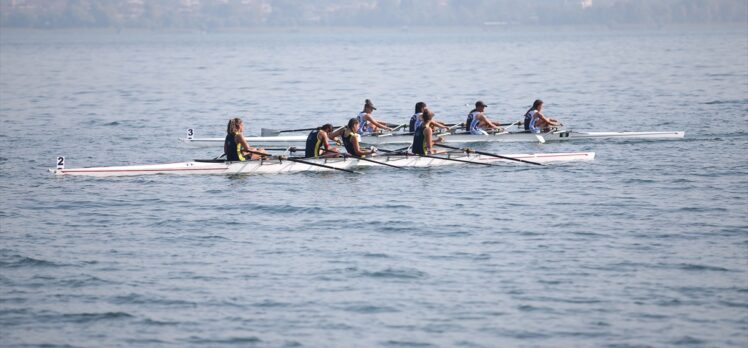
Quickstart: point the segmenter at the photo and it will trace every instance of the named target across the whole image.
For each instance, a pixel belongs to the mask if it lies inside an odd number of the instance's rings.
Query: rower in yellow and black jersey
[[[412,152],[419,155],[429,155],[437,153],[443,153],[443,151],[433,149],[433,145],[443,141],[443,137],[438,137],[435,141],[433,138],[433,132],[432,125],[434,113],[424,107],[422,116],[423,122],[414,132],[414,139],[411,148]]]
[[[306,141],[305,152],[305,157],[311,158],[328,157],[336,157],[340,155],[338,149],[329,145],[330,141],[338,137],[344,133],[344,126],[336,131],[333,131],[333,126],[330,124],[326,124],[310,132],[310,133]]]
[[[224,144],[224,152],[228,161],[244,161],[248,159],[255,160],[262,158],[260,157],[271,156],[267,154],[263,148],[255,148],[248,145],[243,135],[244,126],[243,121],[239,118],[234,118],[229,120],[227,128],[227,135]]]
[[[367,150],[361,149],[360,142],[360,136],[357,132],[359,126],[359,122],[358,118],[351,118],[348,123],[347,126],[342,129],[342,141],[347,152],[351,155],[355,157],[362,157],[368,155],[372,155],[376,152],[376,148],[372,146],[371,148]]]

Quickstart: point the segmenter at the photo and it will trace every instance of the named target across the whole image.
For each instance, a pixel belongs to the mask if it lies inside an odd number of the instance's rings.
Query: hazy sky
[[[202,29],[280,26],[432,26],[436,25],[487,26],[566,25],[660,25],[702,23],[718,24],[729,23],[745,23],[748,19],[748,1],[744,0],[317,0],[313,1],[293,0],[0,0],[0,18],[2,26],[48,28],[81,27],[195,28]]]

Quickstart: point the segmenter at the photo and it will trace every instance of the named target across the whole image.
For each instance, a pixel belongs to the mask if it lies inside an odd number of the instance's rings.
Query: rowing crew
[[[361,135],[357,133],[360,123],[358,118],[352,118],[345,127],[335,130],[331,124],[326,124],[310,132],[307,138],[305,146],[305,158],[328,158],[337,157],[341,155],[338,149],[330,145],[331,141],[340,138],[347,153],[354,157],[373,156],[377,151],[376,147],[365,148],[360,144]],[[243,121],[238,118],[234,118],[229,121],[224,146],[224,152],[228,161],[235,161],[256,160],[271,156],[265,149],[251,147],[247,142],[243,134],[244,126]],[[443,139],[434,140],[431,125],[433,113],[424,108],[423,113],[423,122],[415,132],[412,150],[414,154],[423,155],[439,153],[432,147]]]
[[[470,111],[464,124],[466,130],[470,133],[476,135],[486,135],[490,131],[503,131],[498,122],[491,121],[485,114],[485,109],[489,106],[481,101],[476,101],[474,109]],[[550,131],[551,126],[557,126],[560,124],[557,120],[545,117],[541,112],[543,104],[542,100],[535,100],[532,107],[524,114],[524,127],[526,131],[537,133]],[[356,117],[358,121],[358,127],[354,130],[361,135],[375,133],[379,132],[383,130],[390,131],[394,130],[386,124],[388,123],[375,119],[371,114],[377,109],[370,100],[366,98],[363,109]],[[415,111],[408,122],[410,132],[415,132],[424,121],[422,115],[427,106],[425,102],[419,102],[415,104]],[[450,128],[444,123],[436,120],[432,120],[432,127],[448,130]]]
[[[306,141],[305,152],[305,156],[310,158],[329,157],[336,157],[340,156],[340,152],[329,144],[331,140],[341,137],[345,149],[348,154],[357,157],[361,157],[369,155],[374,155],[378,150],[374,147],[367,149],[362,148],[360,141],[362,136],[355,131],[360,128],[360,122],[358,118],[352,118],[345,127],[333,131],[332,124],[326,124],[312,131],[309,135]],[[421,121],[415,131],[411,150],[414,154],[421,155],[428,155],[443,152],[434,149],[434,145],[443,141],[442,137],[434,139],[432,126],[434,113],[425,108],[422,110]]]
[[[348,154],[357,157],[376,154],[376,148],[364,149],[360,143],[362,134],[392,129],[384,123],[373,118],[371,114],[376,108],[370,100],[366,98],[363,110],[355,118],[351,118],[346,126],[335,130],[331,124],[326,124],[312,131],[306,141],[305,156],[310,158],[327,157],[337,157],[341,155],[337,148],[330,146],[330,142],[340,138]],[[429,155],[441,152],[434,149],[434,145],[443,141],[443,137],[434,137],[434,128],[449,129],[447,125],[433,119],[434,113],[430,111],[424,102],[418,102],[415,106],[415,113],[411,118],[409,126],[413,133],[412,152],[419,155]],[[241,119],[235,118],[229,121],[227,128],[227,134],[224,144],[224,151],[229,161],[243,161],[247,159],[254,160],[270,156],[264,149],[251,147],[243,136],[244,125]],[[504,131],[500,126],[489,119],[483,112],[489,106],[481,101],[477,101],[474,108],[468,115],[465,126],[470,133],[478,135],[487,134],[487,130]],[[559,124],[557,120],[545,117],[542,113],[543,100],[536,100],[531,108],[525,113],[524,120],[525,130],[535,133],[547,132],[551,126]]]
[[[476,101],[474,109],[470,111],[464,124],[465,129],[471,134],[476,135],[486,135],[490,131],[503,131],[498,122],[491,121],[485,114],[485,109],[489,106],[481,101]],[[561,124],[555,119],[549,118],[542,114],[543,100],[535,100],[532,107],[525,112],[523,122],[525,131],[536,133],[546,132],[550,131],[552,126],[557,126]],[[423,123],[423,109],[428,107],[424,102],[418,102],[415,106],[415,112],[411,117],[409,121],[409,128],[412,133]],[[432,126],[436,128],[449,129],[448,125],[436,120],[432,120]]]

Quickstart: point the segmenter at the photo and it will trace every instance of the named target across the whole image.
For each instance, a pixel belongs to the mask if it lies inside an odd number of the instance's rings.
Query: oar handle
[[[243,150],[245,151],[252,154],[256,154],[265,157],[273,157],[273,155],[264,152],[260,152],[251,150]]]

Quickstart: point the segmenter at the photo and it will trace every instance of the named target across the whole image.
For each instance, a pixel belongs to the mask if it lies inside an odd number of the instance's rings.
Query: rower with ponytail
[[[244,161],[248,159],[252,160],[256,160],[266,156],[271,156],[267,154],[264,149],[251,147],[246,141],[243,135],[244,126],[243,121],[239,118],[231,118],[227,125],[227,134],[224,143],[224,152],[228,161]]]

